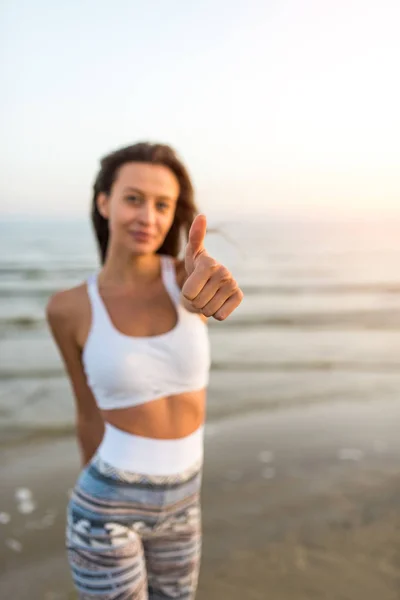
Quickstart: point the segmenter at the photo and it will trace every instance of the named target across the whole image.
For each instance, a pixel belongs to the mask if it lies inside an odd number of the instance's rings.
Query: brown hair
[[[182,235],[187,239],[191,225],[198,212],[194,199],[194,192],[192,183],[187,170],[173,149],[167,145],[146,142],[142,142],[116,150],[103,157],[100,162],[100,169],[93,186],[93,197],[91,211],[91,217],[100,253],[101,262],[104,263],[107,251],[109,236],[108,220],[101,215],[97,206],[97,198],[100,193],[109,194],[113,184],[117,177],[119,168],[124,164],[130,162],[142,162],[162,165],[169,168],[178,179],[180,190],[173,223],[162,245],[156,252],[177,257],[181,249]]]

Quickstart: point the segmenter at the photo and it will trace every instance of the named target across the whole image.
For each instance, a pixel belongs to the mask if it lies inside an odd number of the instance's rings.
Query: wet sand
[[[203,490],[203,557],[197,600],[386,600],[400,600],[400,401],[339,403],[262,413],[209,425],[206,431],[206,457]],[[2,448],[0,522],[0,583],[1,597],[22,600],[72,600],[74,596],[63,547],[64,518],[68,489],[73,486],[79,467],[77,448],[74,439],[58,439]],[[26,488],[31,491],[34,506],[29,504]]]

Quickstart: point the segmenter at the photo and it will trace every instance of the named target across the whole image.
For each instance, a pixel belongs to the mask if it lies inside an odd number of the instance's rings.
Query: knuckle
[[[192,303],[195,308],[200,309],[202,308],[204,303],[202,301],[200,297],[201,296],[198,296],[192,300]]]
[[[214,272],[218,267],[218,263],[214,258],[210,257],[204,257],[201,263],[201,267],[203,271],[210,272]]]
[[[218,269],[219,265],[218,261],[215,259],[211,257],[209,257],[208,262],[209,267],[212,269]]]
[[[228,282],[230,290],[235,293],[239,290],[237,282],[233,279]]]
[[[230,281],[232,278],[230,271],[225,266],[221,265],[218,269],[218,273],[220,277],[223,281]]]
[[[182,294],[187,301],[192,302],[193,302],[193,298],[189,293],[185,291],[185,293],[182,289]]]

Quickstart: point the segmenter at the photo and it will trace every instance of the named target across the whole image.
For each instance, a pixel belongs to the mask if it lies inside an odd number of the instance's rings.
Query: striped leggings
[[[165,476],[145,476],[113,468],[96,455],[81,473],[72,493],[67,512],[66,542],[69,561],[79,600],[89,600],[101,598],[105,600],[194,600],[196,591],[201,558],[201,521],[200,492],[202,471],[201,463],[179,475]]]

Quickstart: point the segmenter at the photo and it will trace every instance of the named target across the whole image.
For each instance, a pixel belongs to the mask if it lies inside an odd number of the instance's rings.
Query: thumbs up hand
[[[182,288],[182,294],[191,306],[195,312],[199,312],[206,317],[213,317],[220,321],[225,320],[240,304],[243,298],[243,293],[227,268],[219,263],[209,255],[204,247],[204,241],[206,233],[207,222],[205,215],[197,215],[189,232],[189,237],[185,252],[185,266],[187,278]]]

